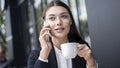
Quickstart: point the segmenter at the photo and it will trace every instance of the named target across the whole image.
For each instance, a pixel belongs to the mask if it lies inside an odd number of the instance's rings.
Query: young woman
[[[68,6],[62,2],[58,0],[59,1],[53,1],[49,3],[46,7],[43,12],[43,20],[48,24],[43,26],[40,32],[39,40],[40,42],[41,48],[35,49],[37,50],[32,51],[28,59],[28,68],[95,68],[95,60],[93,56],[90,48],[86,42],[82,39],[77,30],[75,24],[72,14]],[[68,42],[74,42],[78,43],[77,45],[78,49],[78,53],[76,57],[72,59],[66,59],[62,56],[61,51],[60,45]],[[46,36],[49,36],[49,42],[46,38]],[[45,32],[48,31],[50,32]],[[63,62],[64,61],[66,62]]]

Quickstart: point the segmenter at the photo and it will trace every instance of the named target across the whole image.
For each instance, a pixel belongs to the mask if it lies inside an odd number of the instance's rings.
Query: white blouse
[[[54,47],[55,51],[57,60],[58,68],[72,68],[72,59],[66,59],[62,54],[61,50],[59,50],[55,45]],[[38,59],[44,62],[50,62],[47,60],[45,60],[40,57]],[[98,63],[96,63],[96,67],[94,68],[98,68]],[[89,67],[87,66],[86,64],[87,68]]]
[[[72,59],[66,59],[62,54],[61,50],[59,50],[55,45],[54,47],[55,51],[57,60],[58,66],[58,68],[72,68]]]

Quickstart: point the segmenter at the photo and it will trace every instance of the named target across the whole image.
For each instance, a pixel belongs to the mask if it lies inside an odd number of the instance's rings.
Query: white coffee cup
[[[73,43],[67,43],[61,44],[61,48],[62,54],[66,59],[73,58],[75,58],[77,54],[77,43],[71,42]]]

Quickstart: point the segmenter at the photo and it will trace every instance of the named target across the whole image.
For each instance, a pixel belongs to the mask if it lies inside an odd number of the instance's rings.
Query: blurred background
[[[98,64],[99,68],[120,68],[120,53],[119,55],[120,49],[120,7],[119,9],[120,4],[120,0],[61,0],[69,6],[73,14],[77,28],[83,38],[88,42],[92,49],[93,53],[94,56]],[[27,64],[27,60],[29,55],[31,51],[38,47],[39,47],[39,43],[38,39],[39,37],[39,33],[41,29],[42,24],[41,20],[41,15],[44,8],[51,0],[0,0],[0,68],[5,68],[1,66],[1,57],[4,57],[4,55],[6,59],[10,61],[6,63],[9,64],[9,62],[11,67],[12,65],[12,68],[26,68]],[[87,8],[87,12],[86,10]],[[3,62],[3,58],[2,59]]]
[[[0,0],[0,47],[4,48],[6,52],[6,54],[5,54],[7,59],[12,61],[11,64],[12,68],[26,68],[27,63],[27,59],[31,51],[38,47],[39,47],[39,40],[38,42],[39,33],[41,29],[42,24],[41,19],[42,21],[41,15],[44,8],[51,0]],[[67,4],[70,8],[73,14],[76,24],[77,27],[82,37],[90,44],[90,40],[88,30],[87,20],[87,16],[86,9],[85,0],[60,0]]]

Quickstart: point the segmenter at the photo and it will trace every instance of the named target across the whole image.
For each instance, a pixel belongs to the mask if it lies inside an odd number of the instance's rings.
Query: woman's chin
[[[60,34],[56,34],[58,35],[53,36],[60,39],[61,38],[65,38],[67,36]]]

